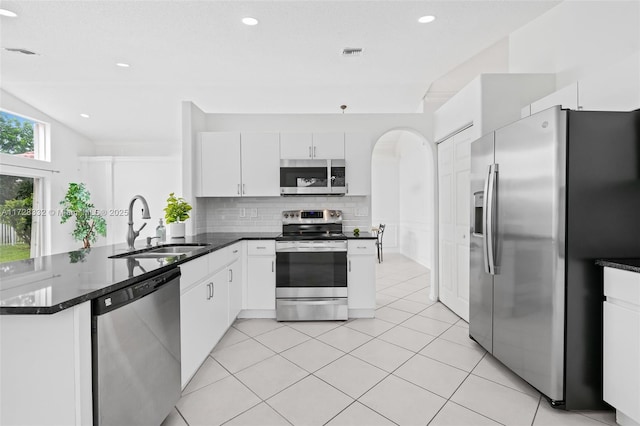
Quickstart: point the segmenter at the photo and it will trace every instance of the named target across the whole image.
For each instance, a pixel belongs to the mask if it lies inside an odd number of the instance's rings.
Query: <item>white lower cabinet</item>
[[[603,336],[603,399],[616,409],[616,419],[617,423],[625,426],[640,425],[640,273],[604,267],[604,290],[606,298],[604,305]]]
[[[275,285],[276,281],[275,266],[275,240],[247,241],[247,278],[246,311],[246,316],[266,315],[268,316],[275,315]]]
[[[238,316],[242,308],[243,295],[242,264],[240,259],[236,259],[233,263],[228,266],[228,281],[229,301],[228,326],[232,325],[235,320]]]
[[[348,240],[347,263],[348,306],[349,310],[349,318],[370,318],[374,317],[376,304],[375,291],[375,284],[376,240],[370,239],[364,240]]]

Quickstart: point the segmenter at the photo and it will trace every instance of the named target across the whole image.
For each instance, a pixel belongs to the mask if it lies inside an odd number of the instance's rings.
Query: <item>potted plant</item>
[[[167,205],[164,209],[166,223],[168,226],[169,233],[171,238],[181,238],[185,236],[185,225],[183,222],[190,217],[188,212],[192,210],[192,206],[182,198],[179,198],[172,192],[167,200]]]
[[[103,216],[99,215],[94,205],[90,200],[91,194],[85,187],[84,183],[70,183],[68,190],[64,198],[60,203],[63,208],[61,219],[62,224],[66,223],[70,218],[75,218],[75,227],[72,233],[73,238],[78,241],[82,241],[84,249],[90,248],[91,244],[96,242],[98,235],[106,237],[106,222]]]

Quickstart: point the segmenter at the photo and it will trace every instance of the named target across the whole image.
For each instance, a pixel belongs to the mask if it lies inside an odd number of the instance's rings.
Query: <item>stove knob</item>
[[[340,217],[341,213],[342,212],[338,211],[336,213],[336,217]]]
[[[335,211],[331,211],[330,214],[331,217],[334,217],[336,213]]]
[[[289,214],[288,213],[284,213],[284,217],[287,218],[289,217]]]
[[[300,215],[297,213],[295,213],[295,217],[298,217]]]

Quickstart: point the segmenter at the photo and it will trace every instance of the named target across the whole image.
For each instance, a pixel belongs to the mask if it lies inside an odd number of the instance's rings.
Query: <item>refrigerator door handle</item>
[[[483,200],[482,213],[482,231],[484,235],[482,246],[483,250],[483,263],[485,272],[489,274],[490,272],[488,252],[488,241],[489,237],[487,221],[488,216],[487,212],[488,208],[489,184],[491,177],[493,166],[492,164],[488,166],[484,184]]]
[[[495,214],[494,209],[496,202],[496,179],[498,172],[498,164],[493,164],[489,166],[489,173],[487,185],[488,189],[486,200],[485,242],[487,273],[492,275],[496,275],[494,237],[495,239],[494,220]]]

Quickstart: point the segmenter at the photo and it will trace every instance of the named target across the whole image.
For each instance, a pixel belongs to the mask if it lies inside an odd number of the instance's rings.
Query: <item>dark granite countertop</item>
[[[640,258],[627,258],[625,259],[600,259],[596,261],[597,265],[605,267],[609,267],[619,269],[640,273]]]
[[[343,233],[347,236],[348,239],[378,239],[375,235],[370,232],[363,232],[361,231],[357,237],[352,233],[354,232],[347,232]]]
[[[176,240],[169,240],[164,244],[199,243],[210,245],[194,250],[191,254],[162,258],[120,258],[112,259],[108,257],[128,252],[127,247],[125,243],[87,249],[1,264],[0,269],[0,315],[23,314],[52,314],[169,270],[185,262],[243,240],[273,239],[280,234],[276,232],[249,232],[247,233],[207,233]],[[142,238],[136,242],[136,248],[144,248],[145,242]]]

